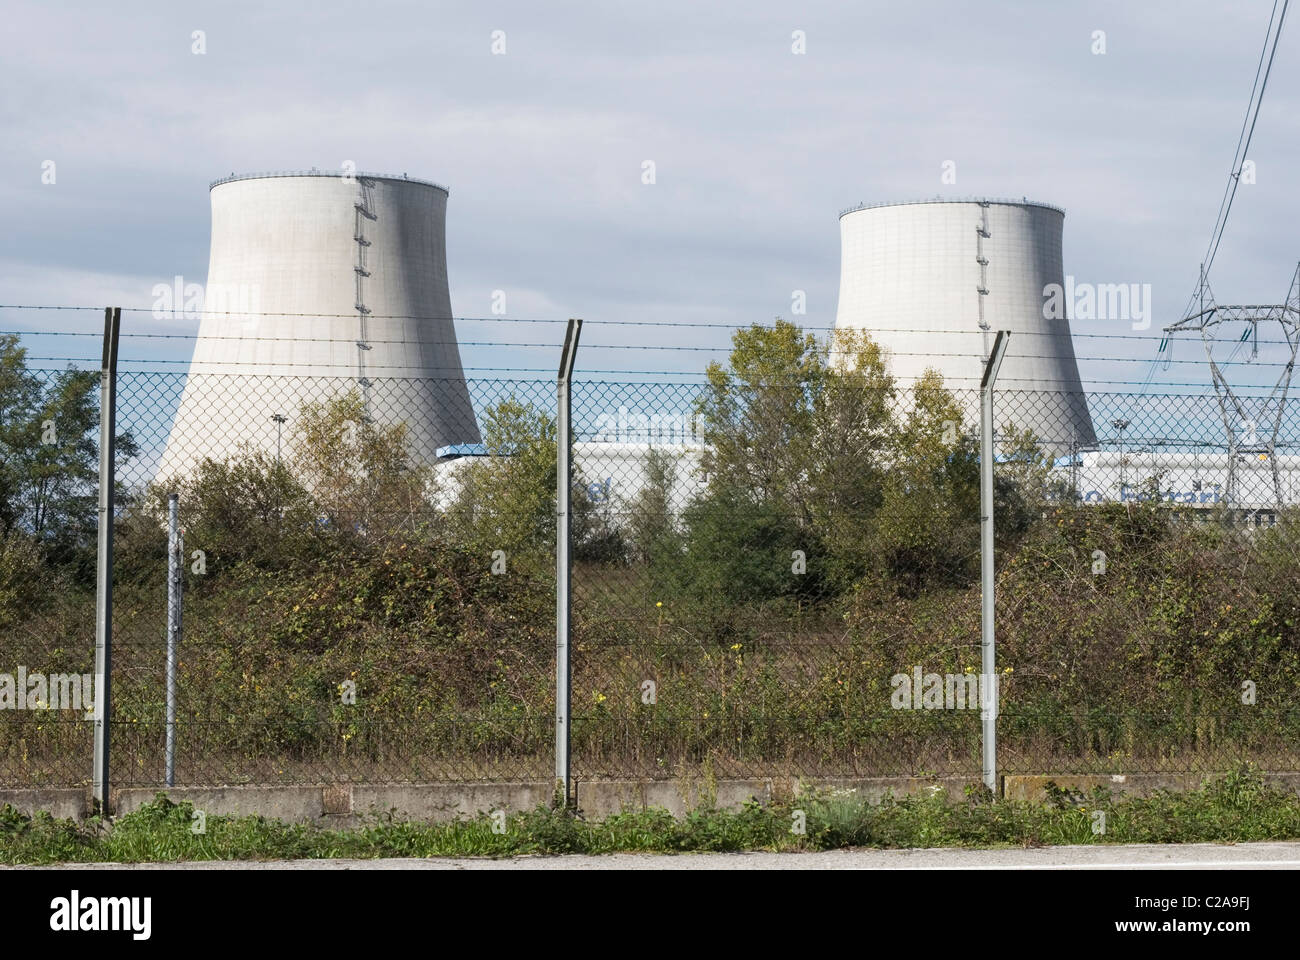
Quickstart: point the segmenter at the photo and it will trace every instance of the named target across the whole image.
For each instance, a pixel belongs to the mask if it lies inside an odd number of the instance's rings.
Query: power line
[[[1241,171],[1252,140],[1289,4],[1289,0],[1283,0],[1281,15],[1277,19],[1277,31],[1273,32],[1273,22],[1277,9],[1277,0],[1275,0],[1263,49],[1268,50],[1268,35],[1272,33],[1272,47],[1268,55],[1268,60],[1261,83],[1257,65],[1256,82],[1260,94],[1255,98],[1255,86],[1252,87],[1251,100],[1248,104],[1246,116],[1249,121],[1248,133],[1243,122],[1244,146],[1239,135],[1238,148],[1234,153],[1233,166],[1225,196],[1226,203],[1221,203],[1222,216],[1217,221],[1205,262],[1204,275],[1207,279],[1224,232],[1240,179]],[[1264,62],[1262,49],[1260,63]],[[1254,107],[1253,117],[1251,113],[1252,102]]]
[[[1229,177],[1207,248],[1197,285],[1192,292],[1183,316],[1190,316],[1208,280],[1210,269],[1216,256],[1240,180],[1241,173],[1256,125],[1290,0],[1283,0],[1281,16],[1277,17],[1277,0],[1274,0],[1269,22],[1257,67],[1241,130],[1235,149]],[[1143,391],[1149,386],[1162,362],[1159,354],[1166,349],[1172,351],[1173,338],[1171,336],[1157,351],[1146,376]],[[1263,67],[1266,50],[1268,54],[1267,68]],[[1273,29],[1275,17],[1277,21],[1277,31]],[[1271,51],[1269,47],[1270,35],[1273,41]]]

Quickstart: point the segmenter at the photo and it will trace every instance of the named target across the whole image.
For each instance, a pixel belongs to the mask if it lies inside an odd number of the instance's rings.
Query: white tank
[[[378,423],[406,422],[412,455],[418,462],[433,462],[441,445],[478,442],[479,434],[464,378],[451,315],[445,249],[446,188],[422,180],[367,174],[310,173],[236,175],[211,185],[212,224],[210,261],[203,313],[189,377],[160,468],[160,477],[187,470],[200,458],[224,459],[245,445],[274,455],[280,438],[287,453],[302,404],[355,390],[363,400],[365,415]]]
[[[1064,211],[1035,201],[979,200],[865,204],[841,214],[842,266],[836,328],[866,329],[890,353],[890,369],[905,392],[927,367],[939,370],[948,386],[961,392],[971,414],[967,427],[978,427],[977,392],[993,333],[1002,328],[1013,332],[998,378],[998,429],[1008,421],[1033,430],[1050,449],[1061,452],[1097,442],[1080,380],[1067,317],[1046,318],[1049,285],[1063,284],[1062,239]]]

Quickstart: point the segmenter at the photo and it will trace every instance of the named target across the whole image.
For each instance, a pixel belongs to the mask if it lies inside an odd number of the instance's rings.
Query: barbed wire
[[[200,340],[243,342],[300,343],[330,343],[352,346],[355,341],[334,337],[214,335],[184,334],[122,333],[121,338],[195,341]],[[363,341],[368,345],[382,344],[386,345],[488,347],[558,349],[562,344],[549,342],[460,340],[432,340],[421,338],[367,338]],[[583,343],[582,349],[653,350],[675,352],[728,352],[733,348],[729,345],[706,346],[646,343]],[[101,338],[103,333],[90,331],[40,331],[0,330],[0,336],[57,336]],[[888,349],[890,356],[958,358],[970,358],[974,354],[931,351],[901,351]],[[1149,358],[1075,355],[1077,361],[1150,363]],[[1062,360],[1059,354],[1025,354],[1012,352],[1010,356],[1026,359]],[[1205,365],[1204,359],[1175,359],[1171,357],[1160,361],[1164,364]],[[1255,367],[1287,366],[1289,362],[1252,360],[1243,362]],[[936,331],[911,330],[869,332],[901,332],[927,336]],[[1139,339],[1120,335],[1081,335],[1107,339]],[[977,332],[945,331],[973,335]],[[1286,341],[1257,341],[1281,344]],[[1225,365],[1235,362],[1229,359],[1219,365]],[[229,361],[202,361],[207,362],[233,362]]]
[[[676,383],[680,386],[705,385],[710,383],[699,370],[688,371],[593,368],[575,371],[575,378],[587,385],[616,385],[626,381],[585,379],[593,375],[652,377],[692,377],[696,380]],[[1013,388],[1022,392],[1063,392],[1051,390],[1048,385],[1065,385],[1072,393],[1077,383],[1086,393],[1091,386],[1118,386],[1143,387],[1144,381],[1094,378],[1067,379],[1049,378],[1019,378],[999,375],[998,385],[1021,383],[1035,384],[1034,388]],[[311,376],[303,374],[284,374],[254,371],[245,373],[232,372],[207,374],[176,370],[128,370],[128,374],[185,377],[192,375],[237,378],[278,378],[301,379]],[[552,368],[464,366],[462,372],[526,373],[547,375],[540,378],[529,378],[520,382],[553,383],[556,371]],[[97,357],[57,357],[35,356],[30,360],[93,364],[97,370],[102,360]],[[968,384],[954,389],[971,390],[978,387],[979,377],[944,376],[945,385]],[[119,358],[119,364],[142,365],[158,363],[187,364],[192,361],[143,358]],[[463,376],[386,377],[375,375],[374,380],[466,380]],[[355,379],[355,367],[335,367],[339,372],[320,376],[328,378]],[[806,384],[799,381],[767,381],[762,387],[806,388]],[[1205,390],[1206,382],[1173,381],[1163,384],[1169,387],[1183,387]],[[924,375],[893,375],[895,383],[915,383],[924,379]],[[1210,399],[1210,395],[1166,394],[1150,394],[1152,398],[1168,397]],[[1142,395],[1131,391],[1114,391],[1108,395],[1131,397]],[[1264,399],[1268,394],[1238,394],[1245,399]],[[641,386],[654,381],[636,381],[629,385]],[[494,382],[508,382],[514,378],[494,378]],[[35,372],[57,373],[61,370],[41,370]],[[1253,389],[1268,390],[1266,384]]]
[[[163,358],[131,361],[121,358],[118,362],[152,362],[172,364],[192,364],[196,366],[280,367],[303,367],[317,369],[356,369],[354,364],[325,363],[304,361],[248,360],[171,359]],[[710,348],[655,345],[583,344],[582,349],[653,350],[684,352],[727,352],[729,347]],[[945,359],[979,359],[972,354],[960,353],[890,351],[891,357],[915,357]],[[395,364],[372,361],[368,366],[386,370],[421,370],[440,369],[426,364]],[[520,344],[489,342],[467,342],[460,346],[489,347],[558,348],[557,344]],[[1076,357],[1076,361],[1119,363],[1147,363],[1146,358],[1132,357],[1104,357],[1084,356]],[[1057,360],[1062,358],[1052,355],[1022,354],[1009,354],[1013,359]],[[1251,361],[1250,366],[1258,368],[1285,367],[1290,364],[1282,362]],[[98,358],[33,357],[32,359],[95,362]],[[1169,360],[1172,363],[1204,367],[1204,360]],[[428,345],[454,345],[456,341],[422,341]],[[1021,379],[1047,381],[1052,378],[1029,377]],[[1069,378],[1058,382],[1073,382]]]
[[[210,317],[273,317],[357,320],[359,313],[292,312],[235,310],[231,311],[162,311],[163,317],[155,307],[122,307],[122,312],[151,313],[161,320],[175,318],[164,315],[181,312],[184,319],[199,320]],[[385,319],[400,320],[437,320],[457,322],[557,324],[566,324],[568,319],[495,316],[484,317],[431,314],[369,314],[364,315],[367,320]],[[728,324],[700,321],[598,320],[584,320],[584,326],[689,328],[739,331],[762,327],[762,323]],[[1160,342],[1175,338],[1174,333],[1130,334],[1036,331],[1013,331],[1015,336]],[[840,328],[832,325],[801,328],[808,333],[828,333],[838,329],[859,330],[872,334],[891,333],[926,335],[978,335],[984,332],[978,329],[856,328]],[[104,306],[0,304],[0,310],[104,311]],[[59,336],[102,336],[98,331],[59,331],[7,330],[0,334]],[[120,337],[197,339],[200,333],[172,334],[123,332]],[[283,336],[262,339],[305,341],[329,340],[334,338]],[[1251,339],[1259,344],[1290,345],[1288,340]],[[251,336],[208,336],[203,339],[259,339]],[[369,342],[427,342],[401,339]]]

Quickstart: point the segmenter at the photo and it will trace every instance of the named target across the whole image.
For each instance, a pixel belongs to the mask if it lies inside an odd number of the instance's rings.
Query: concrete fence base
[[[119,788],[112,793],[112,812],[118,816],[138,809],[161,792],[176,802],[189,802],[209,815],[259,815],[284,821],[343,827],[386,816],[404,820],[439,822],[491,811],[522,812],[550,802],[554,785],[548,781],[488,783],[332,784],[316,785]],[[577,803],[584,816],[594,820],[623,811],[659,808],[680,816],[704,804],[734,810],[750,800],[763,804],[790,799],[810,789],[852,790],[875,803],[887,795],[899,797],[941,793],[951,800],[962,799],[967,788],[979,785],[978,777],[926,778],[893,777],[850,779],[813,779],[765,778],[703,782],[631,780],[578,782]],[[1223,774],[1145,774],[1111,775],[1046,774],[1004,776],[1002,793],[1006,799],[1035,803],[1045,802],[1047,783],[1087,793],[1104,786],[1114,794],[1147,796],[1159,790],[1190,791]],[[88,788],[0,789],[0,807],[7,803],[27,814],[46,810],[55,817],[79,819],[91,814]],[[1267,779],[1300,795],[1300,771],[1269,774]]]

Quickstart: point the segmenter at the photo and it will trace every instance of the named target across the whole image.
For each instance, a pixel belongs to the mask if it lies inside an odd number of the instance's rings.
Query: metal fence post
[[[96,813],[109,814],[110,790],[110,729],[113,536],[116,474],[115,466],[116,381],[121,308],[106,308],[101,372],[98,523],[96,586],[95,693],[93,751],[93,801]]]
[[[1004,330],[998,332],[987,362],[981,383],[980,483],[981,527],[981,665],[982,775],[984,784],[996,795],[998,791],[997,765],[996,726],[999,704],[999,682],[996,670],[995,644],[994,507],[994,460],[995,456],[993,399],[994,387],[1010,334]]]
[[[572,458],[571,379],[582,323],[582,319],[570,318],[563,347],[557,383],[557,541],[556,552],[557,572],[556,595],[556,726],[555,731],[556,791],[565,808],[572,806],[574,799],[570,761],[571,701],[570,632],[571,596],[571,513],[570,509]]]
[[[168,497],[169,529],[168,554],[166,665],[166,728],[165,751],[165,783],[169,788],[175,785],[176,667],[178,642],[180,637],[182,618],[182,564],[183,550],[179,522],[178,493],[171,493]]]

